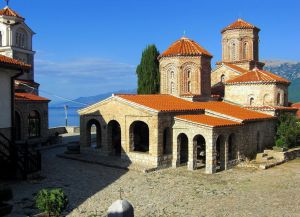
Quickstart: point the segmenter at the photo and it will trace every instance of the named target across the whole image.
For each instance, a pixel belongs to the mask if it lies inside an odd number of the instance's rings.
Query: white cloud
[[[35,60],[35,74],[37,82],[41,83],[40,90],[47,91],[60,96],[74,98],[82,96],[90,96],[102,93],[120,90],[132,89],[136,88],[136,79],[135,66],[130,64],[114,62],[115,61],[99,58],[84,58],[61,62],[57,61],[48,61],[39,59]]]

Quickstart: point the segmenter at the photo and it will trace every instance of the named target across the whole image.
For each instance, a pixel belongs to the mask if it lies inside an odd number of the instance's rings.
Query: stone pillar
[[[188,149],[188,162],[187,166],[188,170],[195,170],[197,166],[197,156],[196,143],[194,143],[193,139],[189,139],[188,142],[189,140]]]
[[[220,146],[220,168],[221,170],[225,170],[225,157],[226,153],[225,152],[225,144],[226,142],[221,140],[220,143],[221,143]],[[224,139],[225,141],[225,138],[221,138]]]
[[[224,152],[224,169],[227,170],[229,165],[228,166],[228,162],[229,156],[228,157],[229,144],[228,137],[225,141],[224,150],[225,154]]]
[[[216,172],[216,144],[212,137],[210,139],[206,141],[206,167],[205,172],[208,174],[212,174]]]
[[[178,167],[180,163],[179,164],[180,160],[180,154],[179,156],[180,151],[179,149],[176,135],[177,135],[174,131],[173,134],[172,154],[173,155],[172,158],[172,166],[173,168],[177,168]]]

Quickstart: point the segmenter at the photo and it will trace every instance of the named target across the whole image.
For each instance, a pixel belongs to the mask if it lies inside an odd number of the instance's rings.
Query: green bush
[[[277,128],[276,141],[276,145],[277,147],[286,148],[292,148],[299,145],[300,131],[300,127],[299,123],[294,115],[286,114],[280,116]]]
[[[67,196],[65,194],[62,189],[43,189],[39,191],[35,199],[36,203],[36,206],[40,211],[45,212],[50,216],[59,216],[67,206],[68,202]]]

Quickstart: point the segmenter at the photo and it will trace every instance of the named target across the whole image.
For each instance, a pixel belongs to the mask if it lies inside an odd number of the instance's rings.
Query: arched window
[[[180,164],[184,164],[188,162],[188,138],[186,134],[182,133],[178,135],[177,139],[177,143],[179,148],[180,154]]]
[[[225,82],[225,75],[223,74],[222,73],[220,81],[223,83]]]
[[[111,149],[111,154],[116,156],[120,156],[122,151],[121,142],[121,128],[119,122],[118,122],[115,120],[111,120],[107,125],[107,141],[110,151]]]
[[[245,42],[243,45],[243,59],[248,59],[249,47],[248,49],[249,45],[248,47],[248,42]]]
[[[171,82],[171,85],[170,90],[171,94],[174,94],[175,92],[175,86],[174,82]]]
[[[189,70],[187,70],[187,78],[191,78],[191,71]]]
[[[93,148],[100,148],[101,146],[101,127],[100,123],[96,120],[94,119],[92,119],[88,121],[87,126],[87,146],[89,146]]]
[[[27,34],[24,30],[20,29],[16,32],[16,46],[22,48],[27,48]]]
[[[280,105],[280,99],[281,97],[279,92],[277,95],[277,105]]]
[[[265,94],[263,100],[263,105],[269,105],[270,100],[268,99],[270,98],[269,95],[270,94]]]
[[[254,104],[254,98],[252,96],[249,101],[249,104],[252,105]]]
[[[235,42],[232,42],[230,48],[230,57],[231,61],[235,61],[236,59],[236,46]]]
[[[40,116],[38,112],[36,111],[31,111],[28,117],[28,133],[29,137],[39,137],[40,135]]]
[[[192,82],[188,81],[187,88],[187,92],[189,92],[190,93],[192,88],[191,87],[191,83]]]
[[[171,74],[170,78],[171,76],[171,79],[174,79],[175,78],[174,71],[171,71],[170,75]]]

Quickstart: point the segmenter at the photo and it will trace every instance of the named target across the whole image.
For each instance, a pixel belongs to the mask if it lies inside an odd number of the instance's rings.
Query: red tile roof
[[[206,50],[197,43],[194,41],[185,37],[182,37],[171,45],[170,47],[159,56],[159,58],[163,57],[174,56],[198,56],[203,55],[211,57],[213,56]]]
[[[26,69],[30,69],[31,67],[31,65],[25,63],[12,58],[7,57],[3,55],[0,55],[0,65],[9,65],[14,67]]]
[[[185,120],[190,121],[195,123],[199,123],[201,124],[210,126],[215,127],[233,126],[242,125],[242,123],[225,119],[215,117],[207,115],[201,114],[197,115],[182,115],[176,116],[176,118]]]
[[[164,94],[143,95],[131,94],[116,94],[115,96],[140,105],[153,109],[157,111],[167,112],[176,111],[200,111],[209,110],[213,112],[221,114],[245,121],[252,121],[260,119],[273,119],[274,117],[269,115],[239,107],[238,106],[223,102],[193,102],[178,98],[170,95]]]
[[[23,17],[18,14],[18,13],[11,9],[7,6],[1,10],[0,11],[0,15],[9,16],[15,17],[19,18],[24,19]]]
[[[300,119],[300,102],[298,103],[292,104],[292,107],[299,109],[298,110],[296,114],[297,118]]]
[[[36,94],[26,93],[15,93],[15,100],[20,101],[50,101],[49,99],[35,95]]]
[[[254,68],[254,69],[237,77],[230,80],[226,81],[226,84],[241,83],[279,83],[290,84],[290,81],[281,77],[270,72],[266,71],[256,68]]]
[[[224,65],[232,69],[241,73],[242,74],[249,72],[247,71],[249,70],[244,69],[233,64],[225,63],[223,62]]]
[[[143,95],[131,94],[116,94],[115,96],[119,97],[128,101],[144,106],[155,110],[164,112],[177,111],[197,111],[195,110],[201,111],[202,109],[194,103],[190,101],[184,100],[170,95],[160,94]]]
[[[238,19],[238,20],[234,22],[226,27],[222,29],[221,33],[222,33],[227,30],[238,29],[254,29],[258,30],[260,29],[250,23],[245,21],[241,19]]]
[[[243,108],[239,106],[223,102],[216,102],[210,101],[212,102],[193,102],[196,104],[201,108],[217,113],[232,117],[239,119],[243,121],[252,121],[260,119],[271,119],[275,118],[273,116],[254,111]]]

